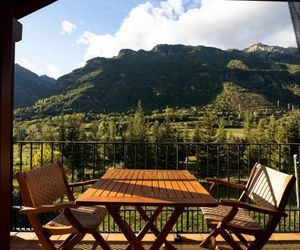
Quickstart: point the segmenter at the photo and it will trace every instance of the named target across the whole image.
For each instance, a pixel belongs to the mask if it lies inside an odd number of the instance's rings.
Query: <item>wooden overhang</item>
[[[45,7],[54,2],[58,0],[14,0],[15,4],[14,16],[17,20],[18,19],[22,18],[40,9]]]
[[[15,42],[21,39],[21,25],[16,20],[20,19],[32,13],[53,3],[58,0],[0,0],[0,219],[1,223],[0,230],[0,248],[4,250],[10,249],[10,220],[11,198],[12,159],[13,157],[12,153],[13,145],[12,137],[13,121],[13,105],[14,87],[13,83],[14,69],[14,60]],[[291,3],[296,2],[300,2],[300,0],[289,1],[287,0],[232,0],[235,1],[254,1],[287,2]],[[296,33],[300,29],[294,26]]]

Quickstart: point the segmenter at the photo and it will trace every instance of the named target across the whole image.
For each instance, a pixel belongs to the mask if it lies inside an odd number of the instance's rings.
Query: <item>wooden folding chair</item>
[[[96,180],[72,184],[68,185],[65,173],[63,167],[60,163],[53,163],[42,167],[25,172],[18,172],[16,176],[19,184],[24,207],[20,211],[21,214],[26,214],[38,238],[44,249],[57,249],[52,241],[49,239],[53,235],[69,234],[68,238],[57,248],[60,249],[72,249],[76,244],[80,242],[86,233],[92,234],[96,241],[92,249],[96,249],[98,243],[104,249],[110,249],[108,245],[99,232],[98,227],[103,221],[107,213],[106,207],[100,206],[92,206],[90,207],[76,206],[74,197],[69,187],[75,187],[94,183]],[[40,215],[48,212],[61,211],[57,216],[46,224],[41,224]],[[68,202],[61,202],[61,197],[67,196]]]
[[[211,243],[216,244],[215,237],[220,234],[231,247],[235,250],[242,250],[241,246],[236,242],[232,236],[233,233],[248,250],[258,250],[262,248],[268,240],[274,231],[282,216],[286,217],[287,215],[284,211],[290,194],[295,183],[295,177],[272,169],[258,163],[256,163],[251,172],[250,176],[246,185],[231,183],[221,180],[210,178],[206,180],[212,184],[209,191],[212,193],[217,185],[222,185],[243,190],[243,191],[238,201],[232,200],[221,200],[219,206],[213,208],[205,207],[201,208],[209,228],[213,230],[207,238],[202,242],[200,246],[205,247]],[[255,211],[264,214],[267,221],[266,226],[262,226],[252,218],[247,210]],[[247,241],[243,234],[254,236],[254,241]]]

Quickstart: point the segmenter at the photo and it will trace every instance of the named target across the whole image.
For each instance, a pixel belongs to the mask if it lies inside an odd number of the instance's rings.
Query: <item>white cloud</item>
[[[45,74],[56,79],[64,74],[63,73],[57,66],[45,62],[41,64],[44,66],[38,67],[25,58],[20,58],[22,59],[17,59],[16,62],[17,63],[23,67],[39,75],[43,75]]]
[[[83,62],[79,62],[78,65],[77,63],[78,67],[80,67],[80,68],[85,66],[86,62],[85,61],[81,61]]]
[[[87,31],[84,32],[77,41],[77,44],[82,45],[87,47],[85,55],[85,60],[97,56],[111,57],[116,55],[120,49],[127,48],[136,50],[141,49],[149,50],[157,44],[165,43],[170,44],[203,45],[224,48],[243,48],[253,43],[260,42],[274,45],[289,46],[296,46],[294,34],[287,3],[282,3],[212,0],[167,0],[161,2],[159,6],[155,6],[149,1],[132,9],[127,18],[124,19],[118,31],[114,34],[106,34],[102,35]]]
[[[69,21],[65,20],[61,23],[61,29],[60,33],[62,34],[66,34],[70,35],[76,28],[77,26]]]
[[[40,68],[35,65],[27,59],[25,58],[20,58],[22,59],[17,59],[16,62],[17,63],[23,67],[39,75],[45,74],[44,73],[44,71]]]
[[[47,75],[56,79],[62,75],[62,73],[60,69],[54,65],[48,64],[47,67],[47,71],[46,73]]]

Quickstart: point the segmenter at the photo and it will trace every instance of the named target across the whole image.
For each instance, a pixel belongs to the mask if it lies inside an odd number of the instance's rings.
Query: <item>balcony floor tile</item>
[[[274,233],[269,242],[264,248],[264,250],[300,250],[300,233]],[[42,248],[35,234],[30,232],[23,232],[17,233],[11,232],[11,249],[14,250],[41,250]],[[206,234],[181,234],[183,241],[182,243],[174,243],[177,249],[182,250],[194,250],[196,246],[200,250],[198,246],[201,241],[208,235]],[[125,248],[127,244],[125,237],[121,234],[101,234],[109,243],[113,250],[120,250]],[[93,236],[87,235],[80,244],[76,246],[75,250],[87,250],[91,248],[94,242]],[[150,247],[149,241],[153,241],[155,238],[155,236],[151,234],[146,235],[144,240],[144,244],[146,248]],[[217,238],[221,246],[221,250],[226,250],[231,248],[227,246],[221,236]],[[52,240],[55,240],[57,244],[61,243],[67,236],[53,236]],[[171,234],[168,236],[168,240],[174,241],[174,236],[175,235]],[[99,246],[97,249],[101,249]]]

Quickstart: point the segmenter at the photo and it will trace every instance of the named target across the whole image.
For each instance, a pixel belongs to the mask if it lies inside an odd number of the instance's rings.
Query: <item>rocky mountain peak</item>
[[[264,53],[282,54],[288,54],[295,53],[296,48],[291,48],[293,47],[286,48],[278,46],[271,46],[261,43],[256,43],[246,48],[242,51],[249,53],[261,52]]]

